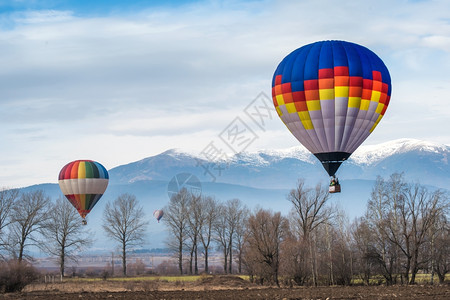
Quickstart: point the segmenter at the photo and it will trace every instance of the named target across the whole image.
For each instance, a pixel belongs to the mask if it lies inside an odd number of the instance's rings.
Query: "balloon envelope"
[[[272,94],[274,105],[279,116],[294,136],[312,153],[319,159],[330,176],[334,175],[342,162],[346,160],[376,127],[384,115],[389,104],[391,92],[391,79],[387,68],[380,58],[370,50],[360,45],[343,41],[322,41],[303,46],[285,57],[278,66],[274,74],[272,84]]]
[[[107,170],[100,163],[90,160],[76,160],[65,165],[61,170],[59,174],[59,185],[64,195],[78,211],[82,218],[85,218],[101,197],[107,188],[109,177]]]
[[[154,216],[157,220],[159,222],[161,218],[162,218],[164,214],[163,210],[155,210],[153,214]]]

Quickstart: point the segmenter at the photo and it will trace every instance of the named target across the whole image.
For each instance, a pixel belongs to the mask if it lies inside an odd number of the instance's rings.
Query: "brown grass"
[[[423,299],[450,299],[450,285],[425,285],[403,286],[353,286],[309,287],[282,288],[257,286],[237,276],[200,276],[197,281],[175,281],[161,280],[155,277],[151,280],[134,279],[130,278],[120,281],[116,279],[102,281],[82,280],[57,283],[35,283],[26,287],[22,293],[4,294],[6,300],[26,299],[35,300],[42,299],[46,300],[73,299],[102,299],[106,298],[117,299],[181,299],[185,300],[202,299],[212,299],[216,300],[225,299],[251,300],[258,299],[365,299],[412,299],[416,300]]]
[[[94,293],[99,292],[152,291],[162,291],[185,290],[198,291],[208,289],[214,290],[234,288],[233,289],[251,288],[249,287],[258,288],[258,287],[243,279],[237,276],[196,276],[196,280],[174,280],[160,279],[159,277],[147,278],[127,278],[123,280],[113,278],[106,280],[88,280],[79,279],[75,281],[71,280],[67,280],[62,282],[48,283],[34,283],[25,287],[24,292],[48,291],[73,293],[86,292]]]

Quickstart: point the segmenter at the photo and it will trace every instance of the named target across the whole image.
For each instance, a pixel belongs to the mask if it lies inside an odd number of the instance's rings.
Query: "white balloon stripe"
[[[59,184],[64,195],[75,194],[103,194],[105,191],[108,184],[108,179],[96,178],[86,178],[84,179],[69,179],[59,180]]]

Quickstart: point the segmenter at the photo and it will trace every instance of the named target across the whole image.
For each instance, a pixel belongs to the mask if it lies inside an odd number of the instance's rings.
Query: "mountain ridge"
[[[228,156],[225,160],[215,161],[210,161],[198,154],[183,151],[179,149],[170,149],[157,155],[145,158],[141,160],[113,168],[109,171],[111,180],[123,183],[130,183],[141,180],[167,180],[176,175],[180,168],[199,177],[200,181],[212,180],[225,183],[242,184],[258,188],[266,187],[269,182],[261,178],[270,176],[270,172],[274,173],[272,182],[274,188],[286,188],[296,183],[286,178],[298,173],[297,177],[305,177],[314,181],[327,180],[327,176],[318,160],[302,146],[297,146],[284,149],[273,149],[239,153]],[[435,184],[436,180],[430,180],[421,174],[428,175],[435,173],[442,179],[437,180],[438,187],[446,187],[450,174],[448,159],[450,155],[450,146],[412,139],[401,139],[374,145],[362,146],[343,164],[337,174],[341,179],[359,179],[374,180],[378,175],[383,176],[390,172],[404,172],[408,179],[418,181],[424,180],[424,184]],[[226,166],[213,179],[204,167],[211,164]],[[258,178],[263,181],[257,183]],[[283,180],[287,183],[283,185]]]

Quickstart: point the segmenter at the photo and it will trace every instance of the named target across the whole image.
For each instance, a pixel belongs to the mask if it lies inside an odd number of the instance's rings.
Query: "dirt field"
[[[271,288],[256,286],[240,278],[231,276],[217,276],[204,278],[197,282],[178,282],[174,283],[155,281],[128,281],[124,282],[116,281],[76,282],[48,284],[34,284],[27,287],[23,292],[19,293],[0,295],[9,300],[16,299],[44,299],[48,300],[69,299],[181,299],[185,300],[196,299],[236,299],[240,300],[251,299],[355,299],[450,299],[450,285],[437,285],[395,286],[389,287],[381,286],[323,287]]]

